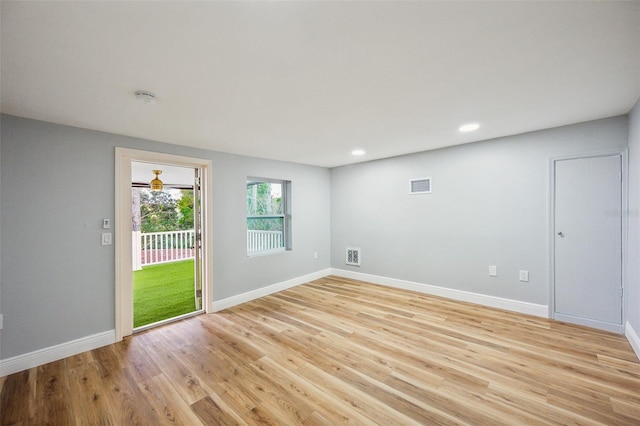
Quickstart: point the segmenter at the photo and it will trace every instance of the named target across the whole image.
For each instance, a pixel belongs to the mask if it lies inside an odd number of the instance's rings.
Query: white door
[[[622,332],[622,155],[610,155],[598,157],[562,160],[555,161],[555,205],[554,314],[556,319],[617,332]]]

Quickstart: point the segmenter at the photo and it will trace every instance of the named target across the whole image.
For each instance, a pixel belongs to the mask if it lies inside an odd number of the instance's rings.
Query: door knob
[[[563,238],[566,236],[562,233],[564,232],[558,232],[558,234],[556,234],[562,238]]]

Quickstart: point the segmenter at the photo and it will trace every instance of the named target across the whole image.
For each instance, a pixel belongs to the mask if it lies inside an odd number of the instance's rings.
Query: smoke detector
[[[136,91],[135,93],[136,99],[146,104],[155,104],[157,100],[156,101],[156,97],[153,93],[145,91]]]

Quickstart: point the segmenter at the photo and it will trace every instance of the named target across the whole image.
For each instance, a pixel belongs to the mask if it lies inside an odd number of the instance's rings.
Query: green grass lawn
[[[134,328],[195,311],[194,288],[194,259],[157,265],[146,266],[140,271],[134,271]]]

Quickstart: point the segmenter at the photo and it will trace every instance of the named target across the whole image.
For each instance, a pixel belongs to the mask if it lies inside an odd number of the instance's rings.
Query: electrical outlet
[[[492,277],[497,277],[498,275],[497,270],[497,266],[489,266],[489,276]]]
[[[529,280],[529,272],[524,270],[520,270],[519,273],[519,280],[522,282],[528,282]]]
[[[101,244],[104,245],[111,245],[112,243],[112,234],[110,233],[102,233],[101,240]]]
[[[106,218],[104,218],[103,221],[102,228],[105,229],[110,229],[110,219]]]
[[[318,259],[318,253],[316,252],[314,252],[314,259]]]

